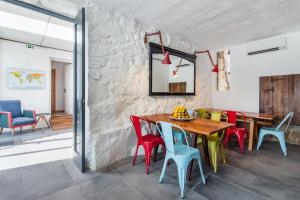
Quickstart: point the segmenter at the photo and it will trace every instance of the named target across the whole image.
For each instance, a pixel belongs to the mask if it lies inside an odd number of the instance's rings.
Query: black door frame
[[[74,24],[76,23],[76,18],[72,18],[68,16],[61,14],[57,12],[46,9],[32,4],[17,0],[2,0],[5,2],[29,9],[33,11],[45,14]],[[85,117],[83,117],[83,121],[82,134],[83,139],[82,143],[83,153],[83,158],[81,159],[85,160],[85,153],[84,155],[85,149],[85,121]],[[85,70],[84,68],[82,69],[83,73],[83,80],[84,80],[82,88],[82,93],[84,96],[85,92]],[[76,65],[76,61],[74,60],[74,83],[75,83],[77,74],[76,71],[77,70]],[[83,116],[85,115],[85,99],[83,99],[81,103],[82,103],[83,111]],[[74,99],[76,99],[75,95],[77,91],[75,91],[76,83],[74,86]],[[75,60],[76,56],[76,48],[75,47],[73,54],[74,54],[74,58]],[[85,63],[85,54],[83,54],[83,59]],[[85,167],[83,165],[82,173],[83,171],[84,173]],[[76,111],[75,107],[76,105],[74,103],[73,108]],[[75,40],[74,43],[74,47],[76,43],[76,41]],[[85,44],[83,44],[84,49],[85,48]],[[78,113],[74,113],[74,117],[76,114]],[[76,30],[74,30],[76,35]],[[74,122],[74,126],[75,128],[75,124]],[[85,27],[82,28],[85,29]],[[75,142],[75,137],[74,139]]]

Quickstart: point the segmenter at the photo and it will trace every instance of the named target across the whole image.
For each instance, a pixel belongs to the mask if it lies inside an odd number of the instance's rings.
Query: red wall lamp
[[[212,72],[214,72],[218,73],[219,72],[218,65],[219,64],[214,64],[214,63],[210,54],[209,50],[205,50],[201,51],[195,51],[194,55],[203,53],[207,53],[209,57],[211,63],[213,67]]]
[[[158,35],[159,37],[160,43],[162,50],[163,55],[164,53],[164,61],[163,59],[162,64],[172,64],[169,56],[169,52],[168,51],[166,52],[163,45],[161,33],[159,30],[158,32],[150,33],[145,32],[147,33],[145,33],[144,42],[146,44],[148,40],[147,41],[147,37],[155,35]]]

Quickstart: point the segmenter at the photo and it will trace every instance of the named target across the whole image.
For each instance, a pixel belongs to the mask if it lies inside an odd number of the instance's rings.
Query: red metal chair
[[[165,145],[163,140],[160,136],[156,135],[154,135],[149,122],[137,116],[132,116],[134,115],[130,116],[130,119],[134,126],[136,134],[138,140],[134,157],[132,164],[133,165],[135,165],[135,163],[138,151],[139,146],[142,145],[144,149],[145,154],[146,172],[148,174],[149,174],[149,170],[151,155],[151,153],[154,147],[155,147],[158,145],[162,145],[164,149],[164,153],[165,151]],[[143,136],[142,133],[141,121],[145,121],[149,128],[150,131],[151,132],[146,135]]]
[[[244,140],[246,137],[247,132],[248,132],[246,128],[246,116],[244,113],[235,111],[223,111],[223,113],[227,114],[228,119],[228,123],[236,124],[237,118],[237,113],[241,114],[243,117],[243,127],[237,127],[235,126],[227,129],[225,133],[224,144],[225,145],[232,139],[233,133],[237,137],[240,149],[240,152],[243,153],[244,147]]]

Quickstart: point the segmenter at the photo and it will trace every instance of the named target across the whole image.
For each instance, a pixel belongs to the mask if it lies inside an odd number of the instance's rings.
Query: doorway
[[[59,61],[52,59],[51,62],[51,116],[50,123],[53,131],[73,129],[73,98],[74,84],[73,75],[74,73],[72,61]]]
[[[17,85],[17,90],[5,91],[0,92],[0,99],[21,99],[22,107],[37,109],[38,116],[32,115],[39,123],[53,112],[70,113],[74,122],[74,127],[71,131],[73,151],[73,159],[78,168],[83,172],[85,169],[85,83],[85,11],[83,7],[80,11],[77,17],[73,18],[27,3],[20,1],[8,1],[1,1],[0,12],[5,13],[2,9],[8,7],[12,13],[7,13],[6,24],[11,23],[9,28],[13,27],[13,31],[17,30],[21,33],[13,34],[6,34],[7,38],[0,37],[7,43],[11,43],[18,44],[23,50],[19,52],[17,48],[11,48],[14,55],[19,57],[14,59],[3,59],[9,62],[19,61],[24,63],[18,64],[10,63],[3,66],[21,67],[22,69],[5,74],[16,79],[13,86]],[[58,69],[52,69],[51,64],[49,69],[23,69],[24,68],[47,67],[50,59],[42,53],[60,51],[61,53],[54,53],[51,58],[61,54],[62,58],[68,52],[72,54],[73,62],[72,67],[71,80],[64,78],[64,81],[71,83],[73,88],[68,88],[70,84],[64,83],[62,87],[56,82],[60,79],[56,77],[61,74]],[[66,40],[66,34],[62,32],[68,29],[61,24],[71,24],[71,42]],[[33,125],[32,129],[28,128],[23,132],[28,132],[32,131],[34,137],[38,135],[33,128],[39,126]],[[54,155],[63,155],[58,152],[52,156],[41,156],[41,158],[51,157],[55,159],[59,157]],[[27,24],[29,26],[18,26],[27,30],[18,30],[17,25]],[[38,61],[47,57],[49,61],[40,63]],[[4,131],[9,132],[12,126],[4,127]],[[36,140],[31,144],[39,144],[44,143]],[[34,27],[30,27],[34,21],[39,23]],[[40,161],[41,159],[32,157],[30,160]],[[0,23],[1,33],[5,30]],[[64,67],[64,73],[71,69]],[[34,155],[33,152],[26,152],[26,155],[30,154]],[[8,86],[2,81],[0,85]],[[41,121],[37,120],[39,116],[42,116]],[[32,23],[26,23],[26,21],[31,20]],[[20,137],[24,136],[20,130]],[[36,50],[41,52],[35,55]],[[58,150],[65,148],[52,148]],[[23,166],[22,161],[18,167]],[[21,9],[20,13],[14,13]],[[64,139],[53,139],[63,141]],[[58,96],[57,92],[62,92]],[[26,16],[18,16],[24,14]],[[66,50],[64,48],[72,48]],[[48,142],[50,140],[42,140]],[[11,17],[11,22],[8,21]],[[24,57],[24,60],[19,58]],[[43,152],[38,150],[38,153]],[[73,103],[66,103],[67,101]],[[53,149],[46,149],[49,151]]]

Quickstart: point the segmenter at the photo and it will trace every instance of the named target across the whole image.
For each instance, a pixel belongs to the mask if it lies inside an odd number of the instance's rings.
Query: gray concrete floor
[[[68,130],[56,132],[52,131],[49,129],[35,129],[34,131],[30,130],[25,130],[21,133],[18,131],[16,131],[16,135],[12,137],[10,132],[5,132],[0,135],[0,170],[2,170],[32,165],[71,158],[73,157],[73,130]]]
[[[145,199],[180,199],[176,167],[173,162],[167,169],[167,176],[163,184],[158,183],[163,161],[162,158],[156,162],[151,164],[150,174],[146,175],[143,157],[139,157],[135,166],[131,165],[132,158],[123,160],[107,168],[97,172],[89,172],[81,174],[73,164],[71,159],[62,160],[0,171],[0,200],[58,200],[62,199],[66,200],[70,199],[75,200],[115,200],[120,199],[124,200]],[[243,155],[239,154],[237,147],[231,150],[227,150],[228,163],[226,165],[219,163],[219,170],[217,174],[212,173],[211,169],[206,168],[205,173],[207,180],[206,186],[201,183],[197,165],[194,165],[192,181],[186,183],[186,199],[195,199],[202,200],[206,199],[223,200],[231,199],[244,200],[273,199],[278,200],[285,199],[290,200],[295,199],[300,199],[300,146],[288,145],[288,157],[283,157],[278,143],[271,142],[267,142],[262,145],[262,150],[258,152],[247,152]]]

